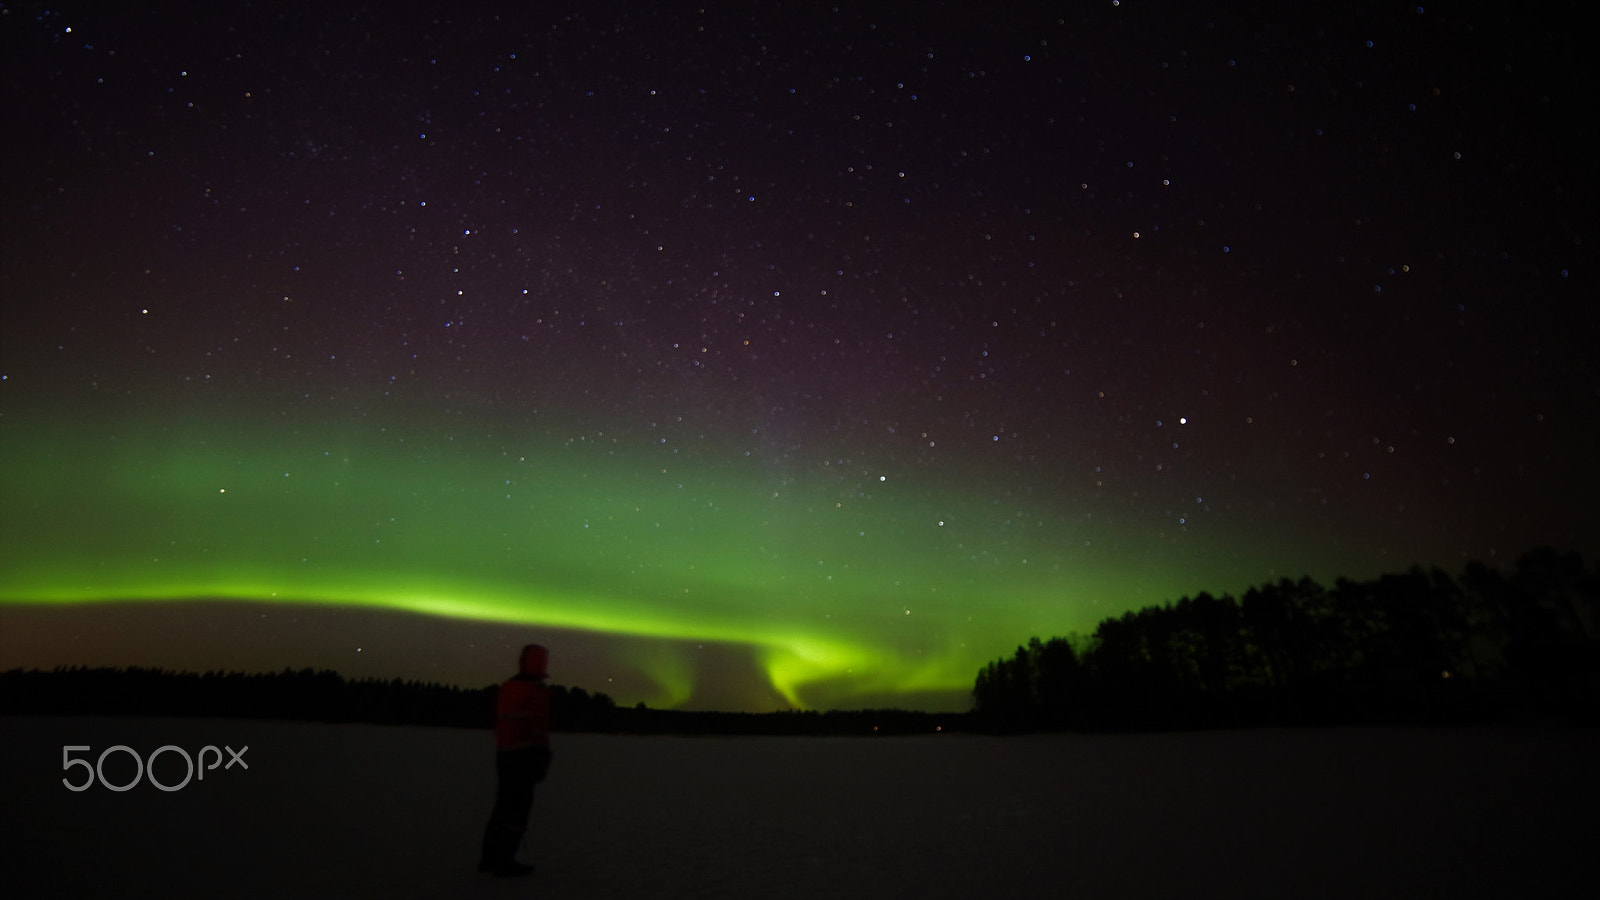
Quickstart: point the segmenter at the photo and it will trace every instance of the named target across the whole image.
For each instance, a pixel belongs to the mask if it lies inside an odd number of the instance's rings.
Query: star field
[[[160,636],[190,599],[364,609],[346,641],[273,633],[276,648],[317,645],[314,665],[400,677],[492,678],[406,637],[409,654],[343,656],[431,620],[383,618],[382,609],[501,625],[507,646],[539,628],[567,629],[585,650],[567,668],[629,703],[964,708],[976,667],[1032,635],[1084,631],[1123,609],[1290,576],[1362,578],[1415,565],[1497,564],[1539,543],[1595,552],[1597,403],[1588,237],[1593,136],[1570,4],[1523,16],[1495,6],[1362,4],[1336,10],[1248,10],[1215,4],[1102,2],[1070,5],[584,6],[6,4],[0,351],[0,612],[46,618],[121,600],[167,625],[122,623],[123,640],[172,666],[202,664]],[[37,659],[76,662],[70,642],[42,639]],[[250,643],[250,612],[223,642]]]

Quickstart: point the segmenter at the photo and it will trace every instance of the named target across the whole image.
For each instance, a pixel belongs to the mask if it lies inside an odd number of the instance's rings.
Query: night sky
[[[620,702],[696,708],[966,707],[976,669],[1030,637],[1082,632],[1126,609],[1297,576],[1365,578],[1418,565],[1506,564],[1528,548],[1600,549],[1593,209],[1595,124],[1576,5],[1103,3],[805,4],[4,3],[0,363],[0,665],[154,665],[186,669],[307,667],[480,686],[508,675],[523,641],[550,643],[554,681],[607,691]]]

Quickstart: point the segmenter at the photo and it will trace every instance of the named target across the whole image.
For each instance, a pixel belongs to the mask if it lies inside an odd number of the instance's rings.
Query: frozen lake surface
[[[538,796],[522,858],[539,866],[528,878],[502,880],[475,873],[478,844],[494,791],[489,731],[227,720],[0,717],[0,834],[6,884],[36,897],[738,897],[1006,897],[1298,897],[1555,896],[1586,882],[1600,830],[1600,732],[1549,727],[1273,729],[1141,735],[752,738],[555,735],[555,763]],[[117,743],[147,755],[162,745],[244,748],[248,768],[215,769],[177,791],[162,792],[143,780],[127,791],[66,789],[61,779],[84,780],[83,766],[63,773],[63,745],[87,745],[89,762]],[[175,785],[186,772],[181,756],[167,751],[155,763],[160,781]],[[119,751],[106,758],[107,779],[121,785],[134,776],[132,759]]]

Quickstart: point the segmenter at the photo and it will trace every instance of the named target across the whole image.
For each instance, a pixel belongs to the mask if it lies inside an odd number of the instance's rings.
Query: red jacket
[[[495,732],[497,748],[501,750],[517,749],[532,746],[547,746],[550,720],[549,707],[550,690],[540,680],[524,674],[512,677],[501,685],[497,700],[497,718]]]

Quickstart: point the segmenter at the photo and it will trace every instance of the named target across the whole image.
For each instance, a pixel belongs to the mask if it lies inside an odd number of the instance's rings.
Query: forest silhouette
[[[368,679],[347,680],[332,670],[291,669],[270,673],[211,672],[200,674],[139,667],[119,668],[63,667],[48,671],[14,669],[0,674],[0,715],[166,716],[296,720],[313,722],[487,728],[494,726],[497,685],[476,689],[413,681]],[[551,685],[551,718],[554,731],[650,734],[900,734],[955,730],[968,716],[903,710],[787,711],[764,713],[665,710],[645,706],[619,707],[609,695],[576,687]]]
[[[1542,548],[1524,555],[1506,575],[1474,561],[1459,578],[1421,567],[1363,582],[1340,579],[1329,590],[1308,577],[1250,588],[1240,599],[1206,593],[1104,619],[1091,634],[1030,640],[977,672],[970,713],[931,713],[894,709],[755,713],[682,711],[618,706],[610,696],[578,687],[552,686],[552,726],[559,731],[698,734],[904,734],[950,732],[1115,731],[1281,725],[1483,722],[1532,717],[1600,724],[1600,571],[1588,569],[1580,555]],[[492,725],[497,687],[468,688],[415,681],[344,678],[332,670],[184,673],[158,669],[64,667],[0,672],[0,715],[110,715],[251,718],[484,728]]]
[[[986,730],[1143,730],[1279,725],[1479,722],[1524,717],[1562,718],[1592,724],[1600,720],[1600,572],[1588,569],[1580,555],[1541,548],[1522,556],[1507,575],[1474,561],[1458,579],[1437,568],[1418,568],[1361,582],[1340,578],[1330,590],[1307,577],[1253,587],[1239,599],[1206,593],[1104,619],[1091,635],[1034,639],[980,670],[974,687],[975,717]]]

